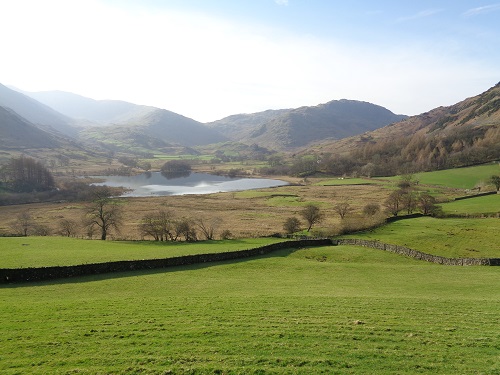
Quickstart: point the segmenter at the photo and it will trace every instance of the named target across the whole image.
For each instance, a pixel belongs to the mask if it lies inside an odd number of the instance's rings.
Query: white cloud
[[[467,17],[474,16],[482,14],[490,13],[495,11],[499,11],[500,9],[500,4],[496,3],[498,4],[495,4],[484,6],[474,8],[470,9],[463,13],[463,15]]]

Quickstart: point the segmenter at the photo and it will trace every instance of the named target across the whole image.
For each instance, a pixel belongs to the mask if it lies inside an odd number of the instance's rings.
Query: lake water
[[[202,173],[191,173],[187,176],[168,178],[163,175],[159,172],[153,172],[130,176],[99,176],[103,181],[93,185],[106,185],[112,187],[123,187],[129,190],[122,196],[127,197],[161,196],[174,195],[197,194],[207,194],[221,192],[239,191],[288,185],[285,181],[269,179],[232,177],[221,176]]]

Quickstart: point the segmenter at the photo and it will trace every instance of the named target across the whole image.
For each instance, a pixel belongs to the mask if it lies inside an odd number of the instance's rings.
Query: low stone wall
[[[470,266],[477,265],[500,266],[500,258],[448,258],[425,253],[402,246],[387,244],[377,241],[372,240],[352,239],[337,239],[333,241],[334,245],[350,245],[368,247],[391,252],[421,260],[438,264],[449,265]]]
[[[394,216],[386,218],[386,223],[391,223],[396,221],[410,219],[417,218],[425,216],[424,214],[420,213],[412,213],[414,214],[410,214],[398,216]]]
[[[467,199],[475,198],[483,196],[498,194],[497,193],[496,191],[491,191],[489,192],[477,193],[477,194],[465,196],[455,198],[454,201],[462,200]]]
[[[170,258],[129,261],[121,261],[101,263],[70,266],[63,266],[32,268],[4,269],[0,269],[0,283],[31,282],[35,281],[59,279],[117,272],[122,272],[163,268],[189,265],[238,259],[262,255],[283,249],[308,247],[313,246],[332,246],[332,240],[328,239],[317,239],[315,240],[308,240],[286,241],[253,249],[218,253],[190,255]]]

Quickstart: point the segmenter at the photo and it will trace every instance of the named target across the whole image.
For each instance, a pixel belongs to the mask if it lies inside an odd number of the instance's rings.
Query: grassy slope
[[[492,214],[500,212],[500,193],[495,195],[479,196],[473,198],[449,202],[441,205],[445,213],[450,214],[472,214],[476,215],[481,214]]]
[[[178,242],[174,243],[168,242],[140,241],[135,242],[121,241],[108,241],[86,240],[62,237],[15,237],[11,238],[0,238],[0,268],[12,268],[72,265],[91,263],[100,263],[110,261],[166,258],[185,255],[222,252],[248,249],[282,241],[275,238],[256,238],[236,240],[216,241],[203,241],[194,243]]]
[[[405,246],[427,253],[451,258],[466,257],[476,258],[483,257],[500,257],[500,249],[498,245],[498,233],[500,233],[500,220],[496,219],[439,219],[427,217],[413,219],[401,220],[367,232],[349,235],[344,237],[371,239],[387,243]]]
[[[376,250],[352,247],[326,247],[292,252],[286,251],[254,260],[184,268],[174,270],[99,276],[66,282],[0,287],[0,307],[3,322],[0,329],[0,373],[9,375],[21,373],[42,374],[82,373],[145,374],[258,373],[306,374],[317,373],[364,374],[383,373],[416,374],[499,373],[500,338],[497,323],[500,300],[497,269],[492,267],[445,267],[416,261]]]
[[[492,175],[500,175],[500,167],[499,163],[493,163],[491,164],[461,168],[419,173],[415,174],[416,179],[418,179],[421,184],[430,185],[444,186],[461,189],[470,189],[474,188],[476,184],[482,181],[486,182]],[[399,181],[400,177],[395,177],[384,178],[390,180]]]

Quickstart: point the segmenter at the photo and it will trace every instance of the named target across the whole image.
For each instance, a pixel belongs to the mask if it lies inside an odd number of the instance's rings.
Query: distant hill
[[[35,100],[19,92],[0,84],[0,106],[11,109],[19,115],[30,122],[34,125],[47,131],[56,131],[72,137],[76,136],[78,131],[75,125],[74,120]]]
[[[344,99],[331,101],[317,106],[275,111],[268,111],[246,115],[237,115],[228,117],[218,121],[207,124],[210,128],[218,130],[222,134],[235,141],[239,141],[248,144],[254,144],[276,150],[289,150],[304,147],[312,143],[326,139],[339,139],[366,132],[402,120],[408,116],[397,115],[380,106],[365,102]]]
[[[138,115],[114,126],[100,127],[96,127],[84,130],[80,134],[81,138],[87,141],[92,140],[115,147],[119,149],[142,148],[151,150],[158,149],[167,149],[173,146],[183,146],[188,147],[211,144],[225,141],[228,139],[217,132],[194,120],[172,112],[162,109],[155,109],[142,114]]]
[[[115,100],[96,100],[68,92],[60,91],[27,92],[23,91],[24,94],[38,101],[71,118],[82,120],[87,120],[94,123],[93,125],[108,125],[123,122],[139,116],[144,115],[157,109],[155,107],[139,105],[123,101]]]
[[[340,173],[346,173],[364,166],[366,170],[375,175],[402,173],[409,171],[431,170],[464,166],[492,161],[500,160],[500,83],[483,93],[447,107],[439,107],[430,111],[381,128],[376,130],[337,141],[327,141],[319,143],[308,151],[319,153],[332,153],[344,158],[342,165],[350,167]]]
[[[19,115],[11,109],[0,106],[0,150],[21,150],[35,148],[56,148],[61,146],[61,143],[52,135],[38,128]]]

